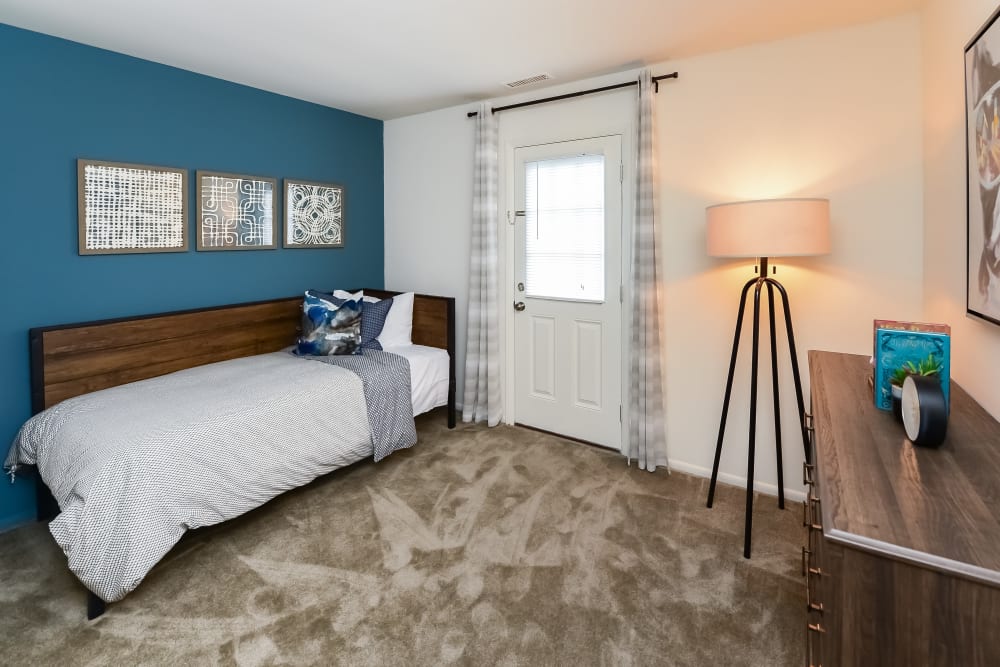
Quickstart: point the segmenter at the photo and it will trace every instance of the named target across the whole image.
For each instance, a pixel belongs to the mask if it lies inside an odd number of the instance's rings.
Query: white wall
[[[923,55],[925,134],[924,200],[925,220],[924,284],[926,316],[929,320],[949,323],[952,327],[952,377],[996,417],[1000,418],[1000,394],[997,390],[996,372],[1000,367],[1000,327],[966,315],[966,186],[964,92],[964,47],[996,8],[995,0],[929,0],[923,15]]]
[[[456,297],[458,401],[462,400],[467,312],[469,247],[471,239],[469,221],[472,203],[473,121],[465,117],[466,108],[454,108],[385,122],[384,127],[385,288]]]
[[[910,16],[672,63],[684,77],[660,98],[663,221],[667,255],[665,259],[669,447],[679,469],[709,471],[740,283],[752,275],[750,264],[709,259],[704,252],[704,206],[717,202],[784,196],[819,196],[831,199],[832,249],[830,256],[779,262],[778,277],[789,291],[801,366],[805,370],[807,349],[820,349],[871,354],[872,320],[877,317],[907,319],[921,316],[922,203],[919,18]],[[746,358],[738,371],[733,404],[741,410],[730,418],[721,469],[739,478],[745,473],[749,363]],[[794,421],[794,396],[789,372],[782,377],[786,484],[799,489],[802,452]],[[768,409],[769,390],[762,384],[765,408],[759,428],[758,475],[769,483],[775,481]]]
[[[718,202],[781,196],[823,196],[831,199],[834,250],[828,257],[781,261],[778,276],[790,293],[800,362],[807,380],[806,350],[823,349],[870,354],[873,318],[916,319],[922,315],[922,138],[919,16],[906,17],[652,66],[655,74],[679,70],[679,80],[663,84],[657,100],[663,266],[664,341],[667,372],[666,409],[670,460],[677,469],[708,475],[712,462],[740,286],[752,273],[752,262],[713,260],[704,253],[704,207]],[[386,286],[458,295],[462,333],[466,306],[473,127],[464,115],[471,105],[386,122],[385,127]],[[501,114],[501,142],[505,145],[633,124],[634,90],[629,89]],[[745,479],[749,362],[746,357],[739,367],[722,463],[723,479],[740,484]],[[801,440],[798,436],[791,379],[785,363],[782,372],[786,488],[800,490]],[[759,489],[774,491],[776,481],[769,387],[762,381],[756,474]],[[630,72],[519,96],[534,97],[630,79]],[[464,340],[460,341],[459,368],[464,360]]]

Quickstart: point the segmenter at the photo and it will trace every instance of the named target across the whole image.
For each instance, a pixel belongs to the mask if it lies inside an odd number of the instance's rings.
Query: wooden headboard
[[[32,408],[35,413],[74,396],[213,362],[276,351],[295,342],[300,327],[302,296],[142,316],[36,328],[30,330]],[[415,295],[412,340],[418,344],[446,349],[450,354],[449,425],[453,425],[455,382],[455,299],[450,297]],[[399,293],[366,288],[365,294],[385,298]]]

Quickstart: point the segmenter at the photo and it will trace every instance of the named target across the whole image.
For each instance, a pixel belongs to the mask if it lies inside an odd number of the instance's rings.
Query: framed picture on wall
[[[301,180],[285,179],[284,248],[344,248],[344,209],[345,191],[342,185]]]
[[[78,207],[79,251],[80,255],[136,253],[181,252],[188,250],[187,213],[187,170],[138,164],[78,159]]]
[[[1000,202],[997,197],[1000,186],[1000,25],[997,10],[965,48],[967,171],[967,313],[1000,325]]]
[[[278,188],[277,179],[198,170],[196,174],[198,211],[197,226],[197,251],[275,249],[277,245],[277,221],[276,217]]]

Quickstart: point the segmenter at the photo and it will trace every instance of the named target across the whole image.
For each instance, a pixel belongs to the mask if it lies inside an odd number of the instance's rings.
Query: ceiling
[[[544,72],[552,75],[556,84],[659,62],[883,18],[919,8],[924,0],[493,0],[283,0],[175,0],[152,2],[129,0],[0,0],[0,22],[49,34],[380,119],[389,119],[510,93],[504,83]]]

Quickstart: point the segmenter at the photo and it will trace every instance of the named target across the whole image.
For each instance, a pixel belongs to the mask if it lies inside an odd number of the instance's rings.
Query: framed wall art
[[[137,164],[78,159],[78,207],[79,251],[81,255],[135,253],[182,252],[188,250],[187,213],[187,171],[181,169]]]
[[[196,174],[198,211],[196,234],[197,251],[273,249],[277,247],[277,232],[276,207],[278,187],[276,179],[198,170]]]
[[[344,207],[345,191],[342,185],[290,179],[285,179],[284,248],[344,248]]]
[[[989,18],[965,48],[967,183],[967,313],[1000,325],[1000,203],[997,196],[1000,183],[1000,25],[997,21],[1000,9]]]

